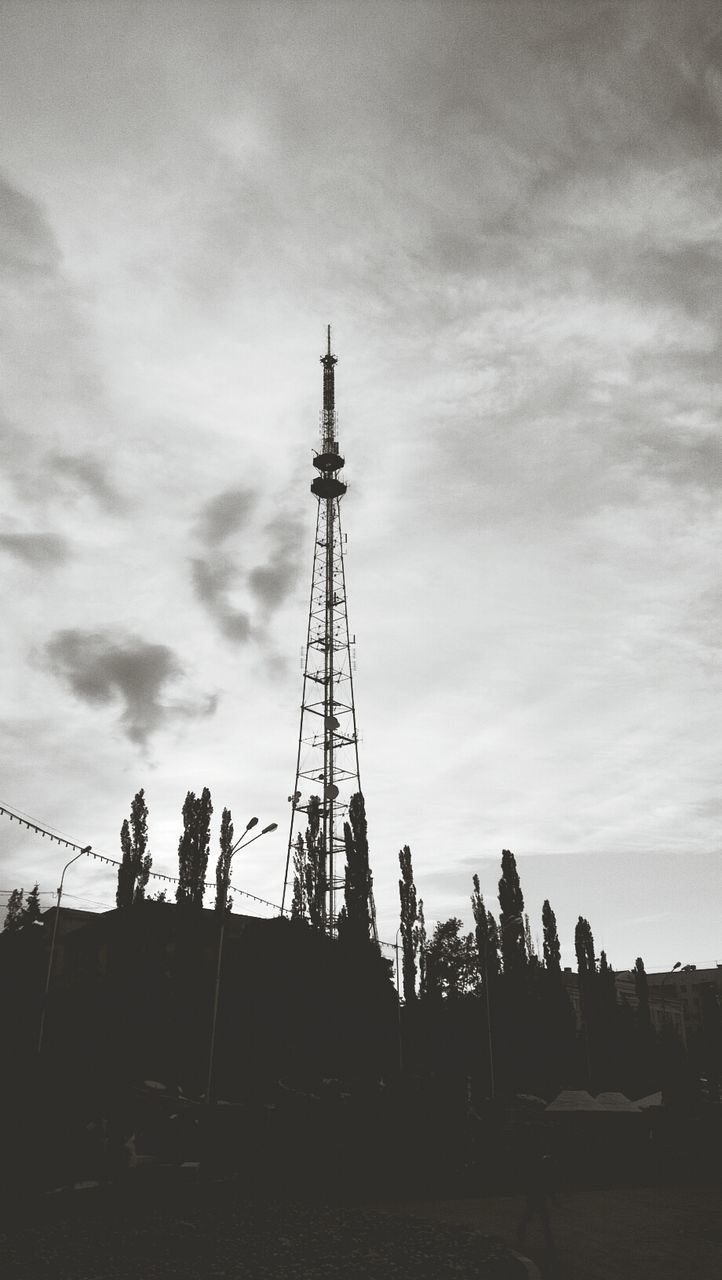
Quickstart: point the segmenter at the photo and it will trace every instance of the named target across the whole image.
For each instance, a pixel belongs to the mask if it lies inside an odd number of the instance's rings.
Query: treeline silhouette
[[[6,1182],[60,1183],[74,1176],[117,1176],[131,1140],[164,1165],[199,1160],[238,1174],[250,1188],[329,1196],[341,1189],[431,1191],[515,1185],[520,1138],[559,1090],[618,1091],[633,1099],[661,1090],[668,1112],[685,1118],[701,1115],[700,1077],[713,1086],[722,1073],[722,1029],[718,999],[710,993],[701,1030],[685,1045],[669,1024],[655,1031],[643,961],[634,964],[634,999],[622,998],[604,950],[597,958],[590,922],[580,915],[575,931],[576,975],[564,971],[555,913],[547,899],[542,910],[542,951],[537,955],[514,854],[502,851],[496,915],[483,899],[477,875],[471,880],[472,931],[455,915],[428,931],[408,845],[400,851],[399,993],[393,989],[393,965],[374,940],[372,882],[364,800],[353,796],[345,829],[346,873],[335,931],[330,928],[320,800],[313,796],[293,852],[293,894],[289,916],[265,920],[230,913],[229,893],[234,834],[231,812],[222,810],[213,911],[203,910],[210,851],[211,795],[188,793],[183,806],[175,902],[147,892],[152,866],[144,790],[138,790],[122,825],[115,911],[85,919],[62,938],[45,1007],[49,930],[32,927],[40,918],[38,892],[13,891],[0,944],[0,1017],[6,1032],[0,1086],[16,1103],[5,1125],[2,1165]],[[625,1155],[599,1156],[601,1128],[577,1130],[570,1151],[578,1180],[622,1168],[650,1171],[649,1122],[637,1116],[625,1132]],[[215,991],[219,996],[213,1099],[206,1096]],[[677,1137],[665,1167],[681,1168]],[[38,1054],[38,1023],[44,1008],[45,1036]]]
[[[652,1023],[647,977],[641,956],[632,967],[634,995],[631,999],[618,991],[616,976],[603,949],[597,958],[590,922],[580,915],[575,930],[576,973],[563,970],[556,917],[548,898],[542,906],[542,955],[537,955],[514,854],[503,849],[498,890],[498,918],[485,904],[476,874],[472,879],[471,905],[475,929],[465,934],[458,916],[437,923],[429,939],[426,930],[423,901],[417,894],[409,846],[399,852],[400,935],[402,952],[403,1048],[407,1070],[460,1072],[472,1079],[476,1098],[507,1097],[526,1092],[550,1100],[563,1088],[585,1089],[593,1095],[615,1090],[634,1100],[661,1090],[666,1103],[690,1107],[698,1100],[702,1078],[713,1096],[718,1096],[722,1067],[722,1022],[718,995],[706,992],[702,1030],[691,1034],[686,1046],[670,1021],[657,1032]]]

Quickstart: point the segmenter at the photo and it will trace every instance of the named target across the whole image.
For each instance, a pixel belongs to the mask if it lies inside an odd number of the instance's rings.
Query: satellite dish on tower
[[[339,788],[334,784],[327,784],[324,793],[324,798],[328,800],[333,800],[337,798],[339,794]]]

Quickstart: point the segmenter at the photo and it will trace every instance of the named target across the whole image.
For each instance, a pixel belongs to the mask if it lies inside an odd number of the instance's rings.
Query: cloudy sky
[[[357,640],[356,696],[380,935],[393,941],[398,921],[398,847],[409,842],[428,922],[459,913],[466,923],[473,872],[493,907],[502,847],[515,850],[535,935],[543,897],[550,897],[571,964],[574,921],[583,913],[615,966],[720,962],[721,459],[719,426],[722,25],[716,3],[405,2],[373,4],[5,0],[0,6],[0,206],[3,657],[2,802],[116,857],[119,827],[139,786],[147,791],[154,870],[175,873],[184,794],[209,785],[214,803],[213,861],[222,807],[280,826],[237,860],[233,883],[280,902],[295,756],[315,508],[309,489],[318,424],[325,325],[333,323],[341,444],[346,455],[349,615]],[[56,888],[64,852],[0,817],[1,887]],[[68,905],[113,905],[112,869],[83,861],[67,874]]]

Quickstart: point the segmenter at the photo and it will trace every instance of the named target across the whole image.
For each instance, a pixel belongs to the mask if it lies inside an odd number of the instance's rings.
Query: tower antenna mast
[[[323,370],[323,404],[320,420],[321,451],[314,451],[313,464],[317,472],[310,487],[318,502],[295,782],[293,791],[282,904],[285,911],[291,860],[299,834],[303,835],[301,815],[318,828],[314,838],[318,876],[315,903],[318,924],[332,936],[336,931],[338,915],[337,896],[347,883],[344,871],[346,848],[344,833],[351,797],[361,790],[351,648],[347,609],[344,552],[340,503],[348,488],[340,474],[346,461],[340,452],[335,401],[335,367],[338,361],[331,348],[331,328],[328,324],[326,352],[320,357]],[[370,871],[367,886],[370,930],[376,942],[377,932]],[[305,847],[308,855],[308,828]]]

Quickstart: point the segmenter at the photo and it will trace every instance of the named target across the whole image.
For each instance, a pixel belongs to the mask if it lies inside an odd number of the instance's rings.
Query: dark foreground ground
[[[564,1191],[550,1213],[555,1247],[553,1255],[546,1253],[539,1223],[532,1221],[524,1246],[518,1246],[515,1237],[524,1201],[519,1195],[457,1199],[387,1200],[360,1205],[330,1205],[247,1198],[234,1183],[199,1184],[190,1176],[163,1187],[141,1178],[131,1178],[124,1187],[67,1191],[4,1205],[0,1211],[0,1277],[9,1280],[263,1280],[527,1280],[528,1270],[511,1252],[517,1247],[535,1262],[544,1280],[722,1280],[722,1193],[718,1186],[666,1186]]]
[[[133,1186],[57,1193],[3,1212],[0,1239],[0,1275],[5,1280],[205,1280],[223,1277],[233,1280],[473,1280],[524,1280],[527,1272],[500,1242],[471,1227],[359,1208],[242,1199],[232,1184],[176,1187],[159,1192],[135,1179]]]
[[[522,1251],[537,1263],[544,1280],[722,1280],[722,1188],[706,1186],[629,1187],[561,1192],[549,1215],[556,1249],[551,1257],[545,1251],[539,1222],[531,1223]],[[504,1240],[513,1242],[524,1202],[518,1195],[486,1198],[379,1204],[378,1209],[395,1215],[404,1212],[421,1216],[425,1222],[461,1225],[497,1235]]]

